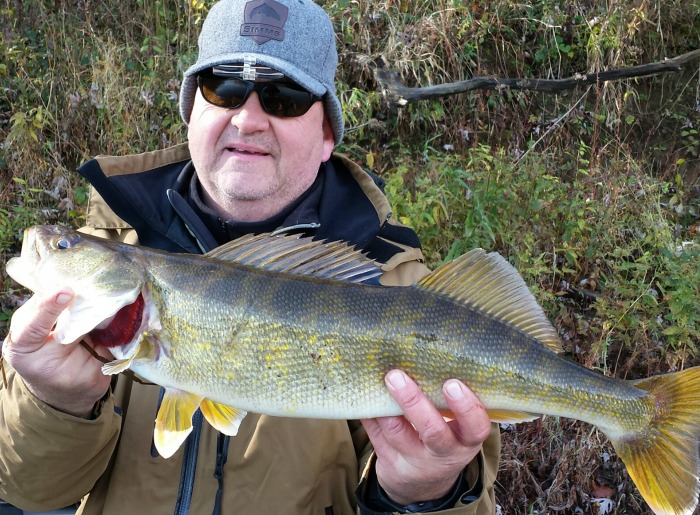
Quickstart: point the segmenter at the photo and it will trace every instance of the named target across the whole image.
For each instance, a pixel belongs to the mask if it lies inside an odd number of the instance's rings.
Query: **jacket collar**
[[[244,233],[270,232],[277,234],[301,233],[323,239],[329,237],[341,239],[362,247],[377,235],[382,226],[390,217],[390,208],[380,188],[381,180],[368,175],[356,165],[343,157],[334,156],[332,160],[322,164],[316,181],[300,200],[279,216],[256,224],[243,224],[239,222],[222,220],[198,200],[196,174],[190,161],[183,169],[172,188],[167,191],[169,203],[190,234],[195,238],[200,249],[205,252]],[[350,174],[338,170],[346,169]]]

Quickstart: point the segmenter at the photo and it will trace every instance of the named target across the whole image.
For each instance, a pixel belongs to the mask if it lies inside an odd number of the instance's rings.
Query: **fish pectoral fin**
[[[165,458],[171,457],[183,443],[192,430],[192,417],[202,401],[203,397],[183,391],[169,388],[165,392],[156,419],[154,433],[154,444],[159,454]]]
[[[490,418],[493,422],[511,424],[533,421],[541,417],[541,415],[528,412],[513,411],[507,410],[486,410]]]
[[[206,399],[204,399],[201,404],[200,408],[205,418],[213,427],[222,433],[231,436],[235,436],[243,419],[247,415],[246,411],[235,408]]]
[[[129,368],[133,360],[133,356],[126,359],[120,359],[104,364],[101,368],[103,375],[115,375],[125,371]]]
[[[129,358],[119,359],[104,364],[101,369],[104,375],[115,375],[123,372],[129,369],[134,359],[146,357],[149,357],[147,353],[149,348],[142,339],[137,345],[134,351]]]

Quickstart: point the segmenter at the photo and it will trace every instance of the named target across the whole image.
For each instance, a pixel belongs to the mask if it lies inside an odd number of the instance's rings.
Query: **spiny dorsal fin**
[[[556,331],[547,318],[544,312],[515,268],[496,252],[487,253],[482,249],[474,249],[455,260],[442,266],[421,280],[417,286],[445,295],[494,318],[499,319],[519,329],[557,352],[563,351]]]
[[[223,245],[207,253],[208,257],[224,261],[231,261],[269,271],[299,275],[304,275],[360,283],[382,275],[381,269],[370,259],[344,242],[329,242],[315,241],[308,237],[263,234],[255,236],[246,235]]]

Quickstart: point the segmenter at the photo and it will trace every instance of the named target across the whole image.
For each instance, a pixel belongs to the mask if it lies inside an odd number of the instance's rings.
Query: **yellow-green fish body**
[[[8,273],[27,287],[40,292],[47,274],[68,282],[79,296],[56,330],[69,342],[88,332],[98,341],[105,330],[115,339],[110,348],[117,361],[104,366],[105,374],[129,370],[167,389],[156,422],[155,441],[161,455],[172,455],[191,430],[191,416],[199,406],[209,422],[226,434],[234,434],[247,411],[280,416],[350,419],[396,415],[402,413],[384,386],[383,377],[388,370],[399,367],[413,377],[438,408],[447,409],[441,390],[446,379],[459,378],[471,387],[496,421],[523,421],[545,414],[576,418],[596,425],[609,437],[649,505],[658,514],[691,514],[697,505],[699,486],[698,440],[700,435],[700,367],[634,382],[605,377],[558,357],[558,336],[517,272],[500,256],[476,250],[436,270],[413,287],[384,288],[360,283],[378,272],[374,265],[343,245],[267,236],[238,240],[206,256],[178,255],[101,240],[55,227],[40,227],[27,231],[21,257],[8,262]],[[123,319],[131,320],[134,328],[123,334]]]

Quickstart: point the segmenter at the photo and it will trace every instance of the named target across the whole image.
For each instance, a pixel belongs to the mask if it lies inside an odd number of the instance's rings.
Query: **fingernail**
[[[387,375],[387,380],[392,387],[397,390],[403,388],[406,384],[406,378],[403,372],[396,370],[392,370]]]
[[[61,305],[65,305],[69,303],[72,298],[72,295],[68,293],[64,293],[62,292],[57,295],[55,300],[56,304]]]
[[[445,383],[445,389],[448,395],[454,400],[458,400],[464,397],[464,392],[459,382],[454,380],[451,380]]]

